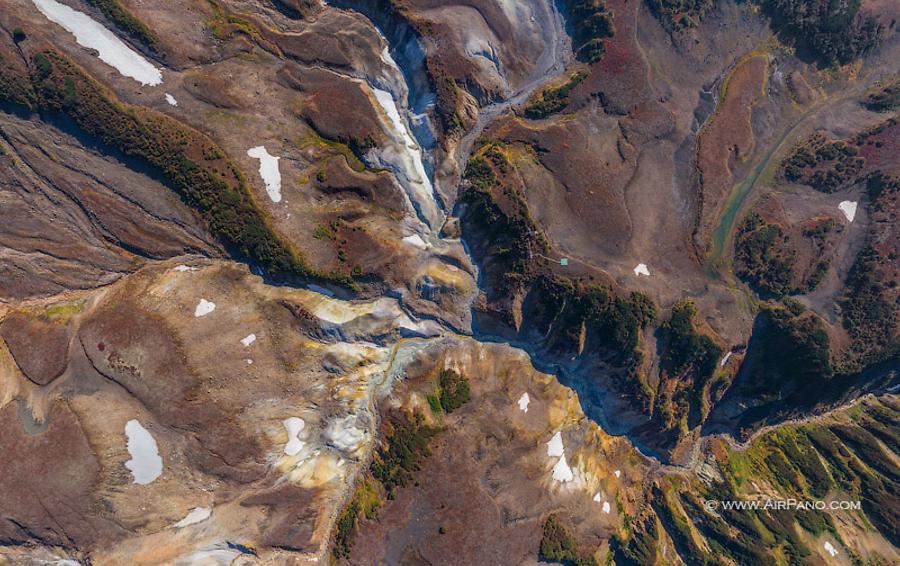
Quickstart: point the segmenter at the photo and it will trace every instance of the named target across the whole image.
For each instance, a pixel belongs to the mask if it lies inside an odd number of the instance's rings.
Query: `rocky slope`
[[[0,419],[6,432],[0,443],[0,562],[38,564],[537,563],[696,564],[897,563],[897,244],[898,130],[893,102],[900,42],[889,22],[893,7],[877,3],[799,12],[808,2],[710,3],[390,0],[166,2],[164,6],[129,0],[10,0],[0,14]],[[705,501],[787,499],[861,502],[859,508],[730,510]]]

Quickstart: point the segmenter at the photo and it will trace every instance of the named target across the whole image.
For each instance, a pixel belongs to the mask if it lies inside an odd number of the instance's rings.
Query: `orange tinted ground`
[[[750,57],[740,63],[730,75],[724,87],[724,95],[710,121],[700,134],[696,153],[700,205],[697,234],[701,247],[705,247],[708,237],[731,190],[734,181],[732,166],[736,160],[744,160],[751,154],[754,144],[754,137],[750,120],[753,107],[764,94],[768,63],[767,56],[763,54]]]

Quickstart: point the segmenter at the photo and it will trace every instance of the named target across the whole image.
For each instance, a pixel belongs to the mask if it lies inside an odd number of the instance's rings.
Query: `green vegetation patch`
[[[851,0],[846,2],[813,0],[755,0],[771,17],[774,27],[809,48],[812,53],[827,65],[846,64],[870,52],[880,43],[884,36],[884,26],[873,15],[859,16],[860,0]]]
[[[867,184],[870,204],[868,208],[871,221],[866,246],[859,254],[847,278],[841,306],[843,325],[852,340],[845,364],[848,371],[887,359],[900,353],[900,347],[897,343],[898,319],[896,296],[897,281],[891,276],[896,260],[896,250],[891,246],[892,238],[891,234],[895,229],[897,200],[900,195],[900,179],[877,173],[869,177]]]
[[[829,337],[820,318],[811,312],[795,313],[784,307],[775,305],[765,305],[759,313],[760,319],[754,329],[746,361],[745,378],[742,387],[744,395],[757,397],[760,401],[770,402],[782,399],[795,391],[799,391],[803,394],[815,394],[817,389],[830,380],[834,373],[831,361]]]
[[[566,83],[560,86],[546,89],[541,94],[539,99],[532,102],[524,108],[524,115],[528,118],[534,120],[546,118],[565,109],[569,102],[569,93],[588,76],[588,72],[584,71],[579,71],[572,76]]]
[[[100,10],[113,25],[133,39],[141,43],[154,52],[160,52],[159,41],[155,33],[145,24],[121,4],[120,0],[85,0],[88,4]]]
[[[540,556],[541,560],[561,563],[567,566],[597,566],[596,560],[591,553],[581,553],[572,534],[562,523],[556,514],[550,514],[543,525],[543,533],[540,545]]]
[[[674,305],[671,318],[662,325],[661,329],[665,344],[665,349],[662,358],[663,363],[669,371],[676,374],[689,370],[693,370],[705,379],[711,378],[724,351],[708,336],[698,333],[694,325],[694,319],[696,315],[696,309],[692,301],[682,301]]]
[[[862,104],[869,110],[876,112],[890,112],[900,107],[900,79],[891,84],[886,86],[878,92],[870,94]]]
[[[451,413],[467,402],[470,398],[470,386],[467,378],[451,369],[445,369],[440,372],[435,392],[426,396],[431,408],[434,412],[442,412]]]
[[[648,4],[656,17],[668,28],[676,31],[696,27],[697,23],[714,7],[714,0],[648,0]]]
[[[335,558],[349,558],[359,526],[360,514],[370,520],[376,518],[380,502],[377,491],[369,481],[362,479],[357,483],[350,501],[342,511],[338,518],[335,526],[333,538],[332,553]]]
[[[842,140],[830,141],[820,134],[816,134],[799,146],[795,150],[782,164],[783,177],[790,182],[808,185],[821,192],[832,193],[847,187],[856,182],[865,163],[864,159],[858,156],[859,151],[856,145]]]
[[[34,69],[31,78],[39,109],[67,115],[79,128],[105,145],[118,150],[130,157],[137,158],[161,173],[168,185],[178,192],[186,203],[202,213],[212,232],[222,239],[227,246],[243,256],[257,261],[272,274],[305,276],[332,280],[352,286],[352,280],[345,274],[325,274],[311,270],[294,247],[275,231],[267,214],[259,207],[243,174],[207,136],[162,113],[121,103],[106,89],[70,60],[53,50],[48,50],[33,56]]]
[[[602,0],[565,0],[571,15],[571,23],[573,30],[573,48],[578,59],[588,63],[594,63],[600,60],[605,52],[604,39],[614,36],[612,13],[607,10]]]
[[[385,434],[380,446],[376,449],[370,469],[373,476],[384,486],[389,498],[393,499],[398,488],[405,486],[412,478],[414,472],[418,470],[421,463],[430,453],[429,442],[440,430],[425,423],[424,418],[419,412],[413,415],[398,411],[385,422]]]
[[[735,238],[735,271],[738,276],[759,291],[778,297],[793,292],[792,280],[795,255],[793,251],[785,246],[785,234],[781,227],[766,223],[758,213],[752,211],[743,221]]]

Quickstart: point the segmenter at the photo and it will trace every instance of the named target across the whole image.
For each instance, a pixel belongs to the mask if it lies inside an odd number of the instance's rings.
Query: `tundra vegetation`
[[[573,31],[573,47],[577,59],[590,64],[599,61],[605,53],[604,39],[614,36],[613,17],[612,12],[608,10],[602,0],[566,0],[565,4],[571,17],[571,24]]]
[[[592,554],[580,551],[574,537],[570,531],[562,522],[558,515],[550,514],[544,522],[540,547],[540,557],[543,561],[560,563],[569,566],[597,566],[597,562]]]
[[[398,490],[413,481],[423,462],[431,453],[431,441],[444,428],[428,422],[422,413],[399,409],[387,411],[382,420],[382,437],[375,450],[371,464],[339,517],[334,529],[332,551],[335,558],[349,558],[362,517],[371,520],[376,518],[378,510],[384,504],[383,499],[392,500],[397,496]],[[436,393],[427,397],[434,413],[450,413],[464,405],[470,398],[469,379],[455,371],[446,369],[440,372],[435,384]]]
[[[897,80],[892,83],[885,86],[880,90],[871,94],[864,100],[863,105],[869,110],[876,112],[890,112],[900,107],[900,80]]]
[[[46,50],[33,54],[30,76],[25,77],[4,73],[0,79],[0,93],[7,101],[19,104],[30,110],[65,116],[84,132],[105,146],[144,163],[160,174],[168,185],[180,195],[184,202],[201,213],[212,231],[236,254],[257,263],[272,275],[309,277],[327,280],[353,286],[352,278],[348,274],[319,272],[309,267],[299,252],[282,236],[276,232],[268,215],[256,202],[245,176],[214,142],[204,134],[162,113],[124,103],[71,60],[54,50]]]
[[[158,37],[148,26],[139,19],[118,0],[86,0],[88,4],[96,8],[117,28],[136,41],[155,53],[160,53],[161,47]]]
[[[582,70],[577,72],[564,84],[560,86],[546,89],[540,95],[539,99],[533,101],[526,106],[524,110],[524,115],[528,118],[534,120],[546,118],[565,109],[569,102],[569,93],[588,76],[588,72]]]

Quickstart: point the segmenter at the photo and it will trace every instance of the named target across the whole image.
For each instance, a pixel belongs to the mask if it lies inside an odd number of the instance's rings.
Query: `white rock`
[[[165,98],[167,103],[173,107],[177,107],[178,103],[174,96],[168,93],[165,93]]]
[[[362,443],[366,436],[366,431],[355,427],[356,417],[351,414],[343,418],[334,420],[329,423],[326,429],[325,434],[331,444],[341,450],[352,452],[356,450]]]
[[[163,463],[158,451],[157,443],[150,433],[143,427],[139,421],[133,419],[126,422],[125,433],[127,437],[127,449],[132,458],[124,464],[132,473],[135,483],[143,485],[151,483],[160,476],[163,468]]]
[[[250,346],[252,343],[256,341],[256,336],[253,332],[244,338],[240,340],[241,344],[246,347]]]
[[[528,406],[530,402],[530,398],[527,392],[522,394],[517,403],[520,411],[527,413],[528,409]]]
[[[212,508],[210,507],[195,507],[181,520],[174,524],[174,528],[181,528],[201,522],[209,518],[211,514]]]
[[[642,275],[646,276],[650,276],[649,270],[646,264],[640,262],[633,270],[636,276]]]
[[[265,184],[266,190],[268,195],[273,202],[277,203],[282,200],[281,191],[281,176],[279,168],[279,157],[271,156],[264,146],[258,146],[248,150],[247,155],[260,161],[259,172]]]
[[[155,86],[162,82],[162,72],[138,53],[129,47],[110,31],[87,15],[54,0],[31,0],[43,15],[73,35],[79,45],[96,51],[100,60],[116,69],[122,75],[133,79],[143,85]]]
[[[215,310],[216,304],[211,301],[201,298],[196,307],[195,308],[194,317],[200,317],[205,316],[209,314]]]
[[[300,432],[305,428],[305,422],[302,418],[296,417],[290,417],[282,421],[282,423],[287,433],[288,441],[285,445],[283,450],[286,455],[293,456],[300,452],[305,444],[299,437]]]
[[[857,211],[858,206],[858,202],[854,201],[843,201],[839,203],[838,207],[844,215],[848,222],[853,222]]]
[[[551,439],[547,444],[547,453],[549,457],[558,457],[564,455],[564,446],[563,441],[561,435],[561,431],[557,431]]]
[[[247,365],[252,365],[254,363],[252,359],[248,358],[244,360],[245,361]]]

